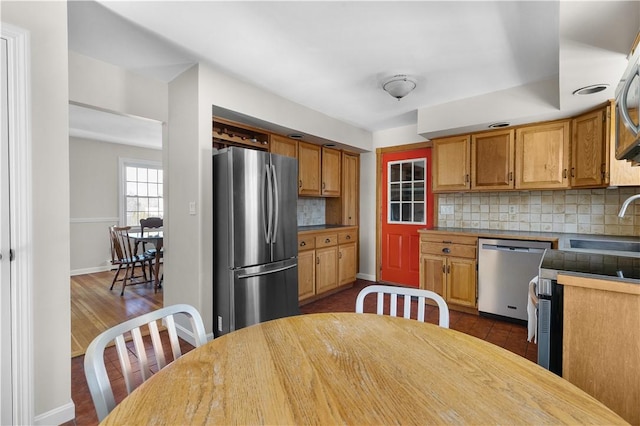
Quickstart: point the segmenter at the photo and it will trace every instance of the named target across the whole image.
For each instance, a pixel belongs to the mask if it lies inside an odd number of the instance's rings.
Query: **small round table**
[[[211,341],[183,356],[143,384],[116,407],[104,421],[105,425],[138,424],[319,424],[323,425],[344,424],[441,424],[445,423],[492,424],[625,424],[624,420],[580,389],[528,360],[492,344],[456,331],[413,320],[371,314],[332,313],[303,315],[266,322],[236,331]]]

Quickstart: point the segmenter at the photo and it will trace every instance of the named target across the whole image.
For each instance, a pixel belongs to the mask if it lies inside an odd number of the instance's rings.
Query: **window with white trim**
[[[121,174],[120,221],[123,225],[136,227],[139,226],[140,219],[151,217],[163,217],[163,176],[162,163],[138,160],[121,159],[120,164]]]
[[[388,204],[387,208],[388,216],[388,223],[397,224],[409,224],[422,225],[426,224],[426,158],[409,160],[393,161],[388,162]]]

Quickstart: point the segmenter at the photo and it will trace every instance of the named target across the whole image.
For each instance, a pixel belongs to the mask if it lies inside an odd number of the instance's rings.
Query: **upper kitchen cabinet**
[[[321,162],[322,175],[321,196],[336,197],[340,196],[340,184],[341,152],[338,150],[325,147],[322,147],[322,155]]]
[[[603,110],[598,110],[577,117],[572,120],[572,163],[570,175],[571,177],[571,187],[590,187],[601,186],[604,182],[606,165],[605,162],[605,150],[604,125],[606,118],[606,112]]]
[[[470,189],[470,135],[463,135],[438,139],[433,139],[433,175],[432,186],[433,192],[461,191]]]
[[[568,174],[570,147],[570,120],[523,127],[516,130],[516,146],[515,151],[516,159],[515,172],[515,189],[548,189],[569,188],[569,182]]]
[[[302,142],[298,142],[298,157],[299,195],[304,196],[321,196],[321,147],[317,145]]]
[[[229,146],[238,146],[253,149],[267,151],[269,150],[269,133],[264,130],[247,126],[228,120],[216,117],[212,117],[212,147],[219,149]]]
[[[513,189],[514,185],[514,130],[500,130],[490,132],[475,134],[471,136],[471,189],[478,190],[492,190]]]
[[[276,134],[272,134],[270,142],[270,152],[272,153],[290,157],[294,158],[298,158],[298,143],[296,140]]]
[[[326,206],[326,223],[340,225],[358,225],[359,213],[359,155],[343,151],[342,156],[341,185],[341,192],[340,197],[327,199]]]

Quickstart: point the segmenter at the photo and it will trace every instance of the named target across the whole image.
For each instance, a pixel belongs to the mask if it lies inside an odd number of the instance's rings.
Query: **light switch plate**
[[[192,215],[196,215],[196,203],[195,201],[191,201],[190,203],[189,201],[189,214]]]

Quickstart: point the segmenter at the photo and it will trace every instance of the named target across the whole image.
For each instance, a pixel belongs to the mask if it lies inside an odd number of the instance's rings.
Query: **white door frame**
[[[9,166],[10,184],[9,193],[11,246],[14,254],[14,260],[10,262],[11,314],[11,374],[12,412],[13,424],[34,424],[33,352],[33,322],[32,305],[33,277],[32,216],[31,115],[30,88],[30,44],[28,31],[2,22],[0,26],[2,38],[7,41],[7,73]]]

